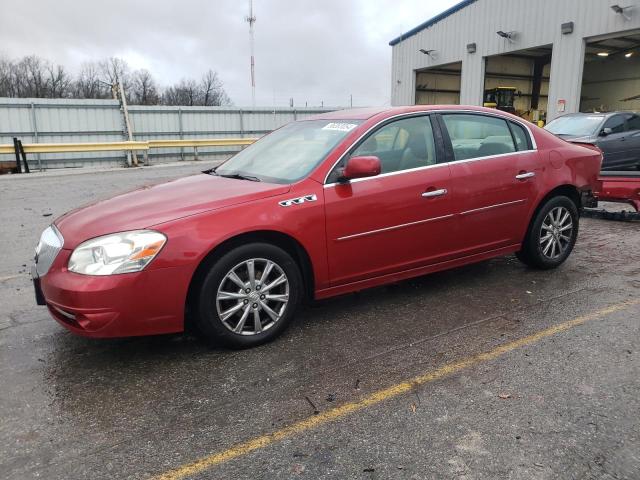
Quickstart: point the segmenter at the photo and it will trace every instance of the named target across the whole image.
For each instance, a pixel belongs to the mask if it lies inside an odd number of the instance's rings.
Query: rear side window
[[[627,119],[627,130],[632,131],[636,130],[640,130],[640,116],[636,115],[630,115]]]
[[[530,150],[531,146],[529,136],[524,127],[520,125],[513,122],[509,122],[509,125],[513,134],[513,138],[515,142],[517,151],[523,151]]]
[[[510,153],[515,152],[516,150],[511,132],[506,121],[502,119],[484,115],[462,114],[443,114],[442,117],[446,126],[452,145],[454,156],[456,161]]]

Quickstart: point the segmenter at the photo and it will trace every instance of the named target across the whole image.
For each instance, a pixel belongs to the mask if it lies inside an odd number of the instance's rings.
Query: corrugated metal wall
[[[12,144],[14,136],[20,138],[23,143],[63,143],[125,140],[123,115],[118,102],[114,100],[21,99],[0,98],[0,144]],[[336,109],[298,108],[266,108],[242,109],[235,107],[191,107],[129,106],[129,113],[134,140],[216,138],[236,138],[261,136],[284,124]],[[33,169],[40,164],[45,168],[120,165],[126,161],[126,154],[121,152],[106,152],[102,153],[67,153],[34,155],[29,157],[29,162]],[[153,149],[149,155],[152,163],[193,159],[193,149]],[[198,158],[225,158],[238,149],[234,147],[199,148]],[[0,160],[9,161],[15,158],[10,155],[0,155]]]
[[[553,53],[550,73],[551,79],[549,86],[549,120],[556,114],[555,107],[559,99],[566,100],[566,112],[578,111],[579,107],[585,44],[585,39],[618,32],[629,32],[640,28],[640,0],[627,0],[619,5],[632,7],[628,20],[610,8],[615,2],[604,0],[478,0],[459,11],[395,45],[392,50],[392,78],[391,93],[393,105],[415,104],[415,84],[416,70],[462,61],[461,104],[481,105],[484,86],[485,57],[541,46],[553,45]],[[497,35],[498,30],[518,32],[516,39],[512,42]],[[567,35],[562,35],[560,26],[566,22],[574,22],[574,33]],[[465,46],[470,43],[477,43],[477,52],[468,54]],[[435,51],[434,59],[419,52],[420,48]]]

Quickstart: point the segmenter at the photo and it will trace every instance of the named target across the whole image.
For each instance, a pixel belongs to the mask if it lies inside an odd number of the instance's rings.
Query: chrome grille
[[[48,272],[55,259],[62,248],[64,241],[63,237],[54,225],[52,225],[44,230],[42,234],[39,242],[36,248],[35,261],[37,276],[43,276]]]

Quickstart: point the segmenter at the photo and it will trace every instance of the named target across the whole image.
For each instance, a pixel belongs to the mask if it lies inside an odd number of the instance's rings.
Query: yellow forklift
[[[517,91],[515,87],[497,87],[495,88],[485,90],[484,95],[484,107],[493,108],[514,114],[516,113],[514,106],[514,101]]]
[[[498,87],[485,90],[483,107],[493,108],[514,114],[541,127],[545,125],[545,113],[536,109],[527,111],[516,111],[514,104],[515,97],[522,94],[514,87]]]

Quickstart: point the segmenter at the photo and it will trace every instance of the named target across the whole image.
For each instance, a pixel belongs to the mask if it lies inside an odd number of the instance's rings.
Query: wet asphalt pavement
[[[497,479],[640,479],[640,302],[640,224],[583,219],[577,248],[564,266],[552,272],[531,271],[510,256],[306,306],[284,336],[269,345],[246,351],[213,350],[191,337],[181,335],[112,340],[89,340],[73,336],[50,319],[46,310],[35,305],[27,269],[40,233],[56,216],[81,204],[151,182],[177,177],[206,168],[204,164],[72,175],[0,178],[1,246],[0,279],[0,479],[150,478],[175,469],[172,478]],[[463,367],[329,422],[322,415],[428,372],[446,371],[448,365],[470,359]],[[246,454],[233,446],[273,432],[277,435]],[[223,451],[229,461],[211,463],[207,469],[188,467],[191,462]],[[538,339],[537,333],[578,318],[589,320]],[[321,419],[311,427],[278,437],[285,428],[314,417]],[[496,356],[476,356],[529,337],[516,348]]]

